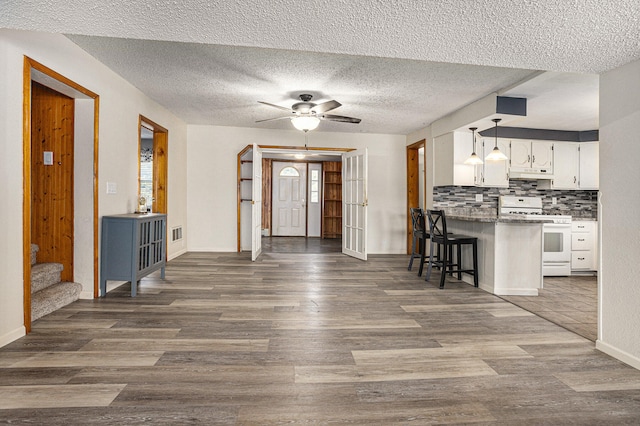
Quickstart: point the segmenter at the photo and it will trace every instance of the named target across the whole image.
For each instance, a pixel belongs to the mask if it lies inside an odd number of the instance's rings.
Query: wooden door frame
[[[23,70],[23,307],[25,332],[29,333],[31,329],[31,264],[30,260],[31,242],[31,214],[32,210],[31,201],[32,180],[31,169],[31,93],[32,70],[35,70],[85,95],[94,100],[93,133],[93,244],[94,298],[98,296],[98,203],[98,168],[99,138],[99,95],[89,90],[40,63],[24,55]]]
[[[406,146],[407,170],[407,207],[406,211],[407,217],[407,254],[411,254],[412,236],[412,225],[410,212],[410,208],[415,207],[424,207],[419,205],[419,182],[420,178],[419,161],[419,149],[424,147],[424,158],[425,170],[423,178],[425,182],[425,194],[423,194],[423,199],[426,200],[426,140],[424,139]]]
[[[254,147],[252,145],[248,145],[237,154],[237,252],[241,253],[241,201],[242,203],[241,194],[241,157]],[[353,151],[353,148],[314,147],[296,146],[263,145],[258,145],[259,148],[265,150],[305,151],[326,151],[341,152],[341,153]],[[322,234],[322,228],[321,230],[321,236]]]
[[[153,132],[153,190],[152,211],[155,213],[167,213],[168,162],[168,130],[164,127],[158,124],[142,115],[139,115],[138,128],[138,195],[140,192],[140,158],[142,142],[141,134],[142,126]]]

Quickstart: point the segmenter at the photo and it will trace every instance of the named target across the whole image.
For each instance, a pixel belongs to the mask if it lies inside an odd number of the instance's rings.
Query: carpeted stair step
[[[63,265],[58,263],[37,263],[31,267],[31,293],[33,294],[48,287],[60,282],[61,272],[63,269]]]
[[[59,283],[49,286],[32,294],[31,303],[32,307],[31,312],[31,316],[32,322],[79,299],[79,296],[82,290],[82,285],[74,282],[59,282]]]
[[[39,250],[39,246],[35,244],[31,244],[30,249],[30,261],[31,265],[32,265],[36,264],[37,260],[37,253]]]

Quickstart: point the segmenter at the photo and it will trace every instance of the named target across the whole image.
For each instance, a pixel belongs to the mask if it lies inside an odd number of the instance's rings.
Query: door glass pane
[[[153,131],[141,126],[141,132],[140,139],[141,143],[140,150],[139,166],[140,172],[139,181],[141,202],[144,197],[144,203],[148,211],[152,208],[153,196]]]

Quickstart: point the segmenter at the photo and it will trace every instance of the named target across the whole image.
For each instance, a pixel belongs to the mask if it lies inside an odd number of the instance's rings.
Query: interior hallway
[[[137,298],[130,298],[125,284],[99,300],[80,300],[34,323],[33,333],[0,349],[0,422],[48,424],[132,424],[141,422],[183,424],[280,424],[285,423],[414,424],[603,424],[636,423],[640,416],[640,372],[594,349],[594,343],[486,292],[463,283],[449,281],[443,291],[406,270],[407,255],[371,256],[367,263],[337,253],[319,254],[266,253],[256,262],[250,262],[248,253],[189,253],[169,262],[164,281],[156,274],[142,280]]]

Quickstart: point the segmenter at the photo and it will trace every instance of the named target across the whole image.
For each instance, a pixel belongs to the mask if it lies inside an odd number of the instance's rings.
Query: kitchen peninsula
[[[458,208],[445,210],[448,232],[464,234],[478,238],[479,287],[496,295],[526,295],[537,296],[543,282],[542,267],[542,224],[550,221],[546,219],[528,220],[510,217],[499,217],[495,209],[477,209]],[[470,249],[468,253],[463,250],[463,267],[469,267],[472,259]],[[462,276],[465,281],[471,283],[471,278]]]

